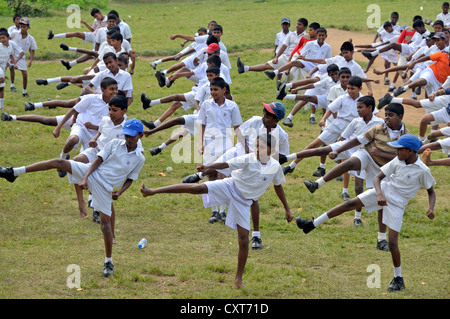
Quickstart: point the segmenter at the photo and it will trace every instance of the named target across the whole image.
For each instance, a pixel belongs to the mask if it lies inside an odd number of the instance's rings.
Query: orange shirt
[[[430,60],[436,62],[429,66],[432,70],[436,78],[439,82],[443,84],[446,80],[447,78],[450,74],[450,68],[449,64],[450,62],[448,57],[448,53],[442,52],[441,51],[430,55]]]
[[[295,53],[300,54],[300,50],[303,48],[306,43],[312,41],[312,39],[310,39],[309,35],[304,35],[300,40],[296,47],[292,50],[291,55],[292,57]]]

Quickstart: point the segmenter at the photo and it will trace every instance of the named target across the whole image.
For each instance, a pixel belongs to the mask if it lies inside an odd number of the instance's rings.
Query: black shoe
[[[11,92],[17,92],[17,91],[16,87],[12,86],[13,87],[10,87]]]
[[[415,95],[420,95],[421,93],[421,87],[419,86],[420,87],[416,87],[414,90],[414,92],[417,94]]]
[[[286,166],[284,166],[282,170],[283,170],[283,174],[286,175],[289,173],[292,173],[295,169],[296,168],[292,168],[288,165]]]
[[[151,67],[155,70],[156,70],[157,66],[154,62],[150,62]]]
[[[276,77],[276,74],[272,71],[267,70],[263,72],[272,80]]]
[[[92,217],[93,222],[95,222],[99,224],[100,224],[100,215],[99,211],[94,210],[93,213],[93,219]]]
[[[11,121],[13,120],[12,116],[4,112],[4,113],[1,114],[1,120],[4,121]]]
[[[60,44],[60,48],[65,51],[68,51],[69,49],[69,48],[65,43],[61,42]]]
[[[280,86],[279,90],[277,92],[276,99],[281,100],[283,100],[286,95],[287,95],[285,91],[286,85],[285,83],[282,83]]]
[[[45,79],[36,79],[36,84],[39,85],[48,85],[48,81]]]
[[[63,89],[71,84],[68,83],[66,82],[62,82],[60,83],[56,86],[57,90],[59,90]]]
[[[175,81],[171,81],[167,80],[165,84],[166,87],[169,88],[171,87],[174,82]]]
[[[316,228],[313,223],[313,221],[309,220],[302,219],[301,217],[297,217],[295,220],[298,227],[298,228],[302,229],[305,234],[309,233],[311,231]]]
[[[68,173],[62,170],[58,169],[57,168],[58,175],[59,177],[64,178],[67,174]],[[65,158],[67,160],[69,160],[70,156],[68,153]]]
[[[156,79],[157,77],[158,83],[161,88],[165,86],[166,82],[165,76],[163,72],[159,71],[156,71],[155,74]]]
[[[141,119],[141,121],[144,125],[145,126],[151,130],[155,128],[156,127],[152,121],[148,121],[148,122],[143,119]]]
[[[389,292],[398,291],[405,289],[405,287],[403,278],[399,276],[400,277],[394,277],[387,289]]]
[[[307,181],[309,180],[305,181],[304,182],[305,185],[311,193],[314,193],[318,188],[318,183],[314,181]]]
[[[53,39],[54,35],[52,31],[53,30],[49,30],[48,36],[48,40],[49,40]]]
[[[363,56],[370,60],[372,60],[374,58],[370,53],[366,51],[363,51],[361,52]]]
[[[312,124],[317,124],[315,117],[310,117],[309,121],[311,125]]]
[[[199,175],[197,174],[199,173],[193,173],[195,174],[188,175],[188,176],[184,178],[182,182],[185,183],[196,183],[200,181],[201,179]]]
[[[404,86],[401,86],[399,87],[393,91],[394,97],[396,97],[404,93],[405,92],[407,91],[402,87]]]
[[[284,125],[289,127],[293,127],[293,124],[291,119],[287,118],[285,118],[282,123]]]
[[[377,107],[377,109],[382,109],[382,108],[390,103],[392,103],[391,102],[393,98],[391,94],[387,93],[385,96],[379,99],[379,103]]]
[[[277,79],[276,82],[276,87],[277,91],[278,91],[283,83],[283,82]]]
[[[377,241],[377,246],[375,247],[379,250],[385,251],[388,252],[390,251],[388,242],[385,240],[379,240],[381,241]]]
[[[347,201],[351,199],[348,193],[346,192],[345,192],[341,194],[341,197],[343,201]]]
[[[23,93],[22,96],[26,98],[30,98],[31,97],[27,94],[29,93]]]
[[[326,171],[326,169],[324,168],[318,167],[317,170],[312,173],[312,176],[319,177],[321,177],[325,175]]]
[[[151,107],[150,102],[151,104],[151,99],[147,98],[144,92],[141,92],[141,101],[143,105],[143,109],[146,110],[146,109]]]
[[[211,216],[208,220],[209,223],[214,223],[218,221],[219,219],[219,212],[217,211],[213,211]]]
[[[225,211],[223,212],[219,212],[219,220],[225,224],[226,220],[226,213]]]
[[[110,262],[108,262],[104,264],[103,276],[105,277],[109,277],[109,276],[114,274],[114,265]]]
[[[70,70],[71,68],[71,66],[70,66],[68,61],[62,60],[61,59],[61,63],[65,66],[67,70]]]
[[[343,182],[343,176],[341,175],[339,176],[334,180],[341,182],[342,180]]]
[[[25,111],[31,111],[35,110],[35,108],[34,103],[28,102],[26,102],[25,105]]]
[[[395,90],[395,87],[392,87],[388,89],[388,92],[391,93]]]
[[[4,167],[0,166],[0,177],[5,179],[11,183],[14,182],[17,177],[18,176],[14,176],[14,172],[12,167]]]
[[[252,246],[251,246],[253,250],[257,250],[262,249],[262,242],[261,238],[254,236],[252,238]]]
[[[161,149],[158,147],[150,149],[150,152],[152,156],[155,156],[159,154],[160,152],[161,154]]]
[[[388,79],[386,79],[384,83],[384,85],[390,85],[390,80]]]
[[[244,67],[244,65],[240,59],[240,57],[237,58],[237,63],[238,73],[241,74],[245,72]]]
[[[353,222],[355,227],[362,226],[363,224],[362,220],[358,218],[355,218]]]

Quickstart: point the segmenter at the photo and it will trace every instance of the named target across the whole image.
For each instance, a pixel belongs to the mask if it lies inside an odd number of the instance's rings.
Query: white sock
[[[295,100],[296,96],[295,94],[287,94],[284,98],[284,99],[291,100]]]
[[[408,85],[404,85],[403,87],[406,91],[407,89],[408,91],[409,87]]]
[[[378,232],[378,241],[385,240],[386,240],[386,233],[382,233]]]
[[[285,87],[287,89],[294,87],[293,86],[293,84],[291,83],[287,83]]]
[[[423,136],[419,136],[419,140],[423,142],[425,139],[425,137]]]
[[[23,167],[13,168],[14,176],[16,176],[16,177],[22,174],[26,173],[26,171],[25,166],[21,166]]]
[[[4,98],[0,98],[0,109],[3,109],[4,107]]]
[[[291,113],[287,116],[288,119],[292,119],[294,115]]]
[[[212,206],[212,211],[218,211],[218,206],[214,206],[213,208]]]
[[[163,143],[158,147],[162,150],[164,149],[168,146],[164,143]]]
[[[423,145],[428,144],[430,142],[426,137],[422,142]]]
[[[311,113],[310,118],[315,118],[315,113]]]
[[[291,161],[296,159],[297,157],[296,153],[292,153],[294,154],[291,154],[286,157],[288,161]]]
[[[60,33],[62,34],[56,34],[55,33],[54,38],[66,38],[66,34],[64,33]]]
[[[196,173],[201,180],[202,178],[203,180],[204,176],[202,172],[198,172]]]
[[[12,83],[10,85],[11,88],[15,87],[15,85],[16,84]]]
[[[294,161],[289,164],[290,168],[295,168],[297,165],[298,164]]]
[[[361,219],[361,211],[357,212],[359,211],[355,211],[355,218]]]
[[[75,59],[74,61],[70,61],[69,64],[69,66],[73,67],[74,66],[78,63],[77,62]]]
[[[277,69],[273,71],[276,76],[279,72],[278,69]]]
[[[327,214],[328,213],[323,213],[323,214],[313,221],[314,226],[316,227],[322,223],[328,220],[329,220],[329,218]]]
[[[88,199],[88,200],[92,200],[92,194],[89,194]]]
[[[153,100],[150,102],[150,106],[158,105],[162,103],[161,102],[160,99],[155,99],[157,100]]]
[[[260,231],[253,231],[252,233],[252,237],[262,238],[260,236]]]
[[[413,98],[417,97],[416,93],[413,91],[412,90],[411,97]]]
[[[155,65],[162,63],[162,60],[160,59],[153,62]]]
[[[17,116],[15,115],[10,115],[12,119],[12,121],[16,121],[17,120]]]
[[[68,155],[70,154],[68,153],[61,152],[60,157],[61,158],[65,159],[67,156]]]
[[[317,180],[316,181],[318,184],[319,189],[321,186],[322,186],[326,183],[323,178],[324,177],[321,177]]]
[[[51,78],[47,79],[47,83],[61,83],[61,77],[57,77],[55,78]]]
[[[390,86],[390,88],[394,88],[395,87],[395,83],[393,81]]]
[[[394,267],[394,277],[399,277],[403,276],[401,274],[401,266],[397,267]]]
[[[39,102],[38,103],[34,103],[34,107],[36,108],[40,108],[43,107],[43,103]]]
[[[77,50],[77,48],[73,47],[68,47],[68,51],[72,51],[76,52]]]
[[[227,205],[220,205],[219,212],[223,213],[227,211],[226,210]]]
[[[154,124],[157,128],[161,123],[161,122],[158,118],[154,123]]]
[[[348,188],[343,188],[342,191],[342,193],[348,193]]]
[[[105,263],[111,262],[112,264],[112,258],[110,257],[105,257]]]
[[[379,50],[377,48],[375,51],[371,52],[369,52],[372,56],[373,57],[374,57],[380,54]]]
[[[324,168],[326,168],[326,164],[324,163],[320,163],[319,167],[322,168],[326,169]]]
[[[164,71],[160,71],[165,75],[167,75],[167,70],[162,70]]]
[[[398,103],[402,104],[403,102],[403,98],[399,98],[396,97],[392,98],[391,103]]]
[[[27,92],[26,88],[25,90],[24,88],[22,91],[22,94],[26,94]]]
[[[248,72],[250,67],[245,65],[244,66],[244,72]]]
[[[167,76],[165,79],[165,83],[167,86],[170,82],[170,81]]]

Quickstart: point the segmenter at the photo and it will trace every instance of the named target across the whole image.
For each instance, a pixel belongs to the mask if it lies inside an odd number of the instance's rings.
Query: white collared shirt
[[[104,78],[110,77],[116,80],[118,86],[118,90],[127,91],[127,97],[131,97],[131,93],[133,90],[131,75],[127,72],[123,70],[119,69],[118,73],[115,75],[108,69],[99,72],[95,74],[94,78],[90,82],[94,87],[95,91],[101,94],[101,83]]]
[[[302,49],[300,50],[300,54],[305,57],[309,59],[324,59],[331,58],[332,54],[330,45],[324,42],[321,47],[318,43],[318,40],[313,40],[315,41],[310,41],[306,43]]]
[[[350,97],[348,93],[346,93],[343,95],[338,97],[337,99],[330,103],[328,107],[330,111],[337,114],[337,118],[344,119],[350,121],[359,116],[357,112],[357,102],[362,95],[363,94],[359,93],[359,97],[355,100]]]
[[[276,34],[275,42],[276,48],[276,53],[278,53],[278,51],[285,40],[290,33],[292,33],[292,31],[288,30],[288,33],[284,33],[282,29],[280,32]]]
[[[282,53],[285,55],[290,56],[291,52],[294,50],[301,39],[305,34],[305,32],[298,34],[297,31],[295,31],[288,34],[284,42],[282,43],[287,46],[286,47],[285,51]]]
[[[100,123],[103,117],[107,116],[109,114],[108,103],[104,102],[102,94],[90,94],[85,96],[72,108],[79,113],[75,122],[82,125],[87,122],[89,122],[94,125],[99,126]]]
[[[362,68],[353,58],[351,61],[346,61],[343,56],[338,55],[336,56],[331,58],[325,59],[326,64],[322,64],[318,66],[319,70],[319,72],[323,73],[327,73],[326,72],[327,67],[331,64],[336,64],[339,68],[340,69],[344,67],[348,67],[351,71],[351,75],[353,76],[357,76],[361,78],[367,78],[367,77]]]
[[[440,20],[443,21],[444,25],[444,27],[446,27],[450,26],[450,13],[445,14],[441,12],[441,13],[437,15],[436,20]]]
[[[372,116],[371,120],[367,123],[365,121],[362,117],[360,117],[353,119],[341,135],[341,137],[345,138],[346,140],[350,140],[355,138],[361,134],[362,134],[374,126],[380,124],[384,122],[384,120],[376,116],[372,115]]]

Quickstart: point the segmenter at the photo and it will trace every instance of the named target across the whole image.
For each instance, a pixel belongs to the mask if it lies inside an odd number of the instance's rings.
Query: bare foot
[[[428,148],[422,153],[421,160],[425,165],[429,166],[431,162],[431,157],[430,159],[432,151],[432,150]]]
[[[84,200],[82,204],[80,203],[79,207],[80,213],[80,217],[81,219],[85,219],[89,217],[89,216],[86,209]]]
[[[142,183],[141,190],[142,196],[145,197],[154,195],[154,193],[152,189],[148,188],[143,184]]]
[[[237,280],[237,278],[234,283],[232,288],[235,289],[241,289],[245,288],[245,286],[241,280]]]

